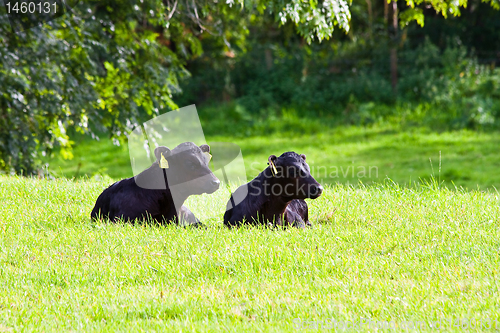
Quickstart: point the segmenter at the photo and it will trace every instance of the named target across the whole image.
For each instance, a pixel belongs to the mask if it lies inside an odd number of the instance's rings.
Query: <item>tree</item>
[[[420,0],[406,0],[406,3],[409,8],[406,9],[399,14],[397,0],[387,0],[387,3],[392,3],[392,11],[393,17],[391,29],[392,41],[392,45],[390,53],[391,73],[391,81],[394,93],[396,94],[398,78],[397,61],[398,24],[402,27],[407,26],[411,21],[415,21],[423,28],[425,19],[422,4],[428,7],[430,6],[438,13],[442,15],[446,18],[450,14],[453,16],[461,16],[461,7],[464,8],[468,6],[468,0],[460,0],[456,1],[452,0],[432,0],[428,1]],[[488,3],[496,10],[500,9],[500,0],[480,0],[483,2]]]
[[[186,61],[200,56],[208,40],[212,50],[228,53],[235,49],[244,50],[248,31],[248,20],[253,16],[265,14],[272,15],[277,26],[293,24],[297,33],[309,43],[330,38],[335,28],[345,31],[349,30],[350,11],[347,0],[310,1],[282,0],[270,2],[255,1],[163,0],[92,0],[79,2],[63,16],[28,30],[13,32],[5,8],[0,13],[0,80],[2,87],[0,98],[0,170],[29,174],[35,172],[40,160],[39,154],[47,154],[59,147],[65,156],[71,157],[71,142],[66,132],[69,127],[96,137],[105,130],[115,140],[124,139],[124,133],[151,117],[176,107],[172,96],[180,93],[178,80],[189,75],[185,68]],[[424,4],[422,0],[406,2],[410,8],[399,15],[400,25],[413,19],[423,23],[422,11],[417,7]],[[459,14],[458,7],[466,5],[466,1],[432,0],[431,5],[445,15],[449,12],[454,15]],[[498,6],[498,0],[487,0],[494,6]]]
[[[40,154],[50,153],[55,147],[60,147],[66,156],[71,156],[71,141],[65,131],[71,127],[95,137],[106,129],[114,139],[123,138],[124,133],[143,121],[163,111],[176,108],[172,95],[180,92],[177,80],[190,74],[185,69],[185,61],[201,55],[203,40],[210,36],[215,46],[223,51],[244,43],[247,32],[244,10],[257,13],[272,12],[280,22],[293,21],[299,32],[309,40],[327,38],[336,25],[348,30],[349,12],[346,1],[340,0],[312,6],[298,1],[279,1],[270,6],[262,2],[239,3],[191,0],[109,0],[105,1],[82,1],[61,17],[29,30],[12,32],[6,11],[0,13],[0,81],[3,89],[0,98],[0,170],[29,174],[35,172]]]

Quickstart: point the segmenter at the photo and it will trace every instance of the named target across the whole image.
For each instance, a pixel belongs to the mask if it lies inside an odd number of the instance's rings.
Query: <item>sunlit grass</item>
[[[363,317],[371,320],[424,321],[457,319],[500,320],[499,265],[500,213],[498,193],[438,188],[436,182],[423,186],[403,187],[389,182],[354,188],[346,186],[328,186],[321,198],[309,201],[314,228],[305,230],[276,230],[253,228],[229,230],[222,227],[222,209],[228,198],[228,191],[220,190],[210,196],[191,197],[188,204],[207,225],[207,229],[185,229],[172,226],[134,225],[90,222],[89,215],[97,196],[113,180],[53,180],[0,177],[0,328],[6,330],[71,331],[249,331],[293,331],[298,318],[303,321],[321,320],[358,321]],[[456,326],[445,331],[459,331]]]

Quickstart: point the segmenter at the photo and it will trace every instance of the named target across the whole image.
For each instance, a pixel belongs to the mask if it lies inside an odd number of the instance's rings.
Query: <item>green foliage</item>
[[[349,23],[351,16],[348,4],[348,1],[343,0],[331,1],[320,1],[314,0],[306,1],[296,0],[288,1],[280,0],[266,3],[258,8],[261,14],[266,5],[271,13],[275,13],[275,17],[281,24],[285,24],[289,20],[293,22],[297,27],[297,32],[302,36],[310,43],[315,37],[320,42],[325,39],[329,39],[334,30],[334,26],[337,25],[343,30],[349,32]]]
[[[412,7],[412,8],[407,9],[399,14],[398,19],[399,17],[401,27],[403,27],[407,25],[412,21],[416,21],[420,26],[424,26],[424,22],[425,16],[424,18],[423,10],[420,8],[416,8]]]
[[[403,77],[400,81],[400,91],[408,101],[420,101],[427,104],[429,109],[438,110],[432,118],[428,116],[433,112],[425,112],[425,117],[434,122],[435,126],[452,129],[467,128],[475,129],[488,127],[492,128],[500,126],[500,95],[498,91],[500,87],[500,68],[492,68],[488,66],[479,64],[476,59],[466,57],[466,50],[462,47],[451,47],[441,52],[427,40],[415,53],[407,54],[408,62],[416,65],[403,72]]]
[[[53,180],[0,176],[0,195],[3,199],[0,209],[0,287],[3,292],[0,301],[0,328],[6,331],[65,331],[76,330],[89,332],[144,331],[195,332],[297,332],[294,320],[379,321],[423,321],[427,325],[441,319],[445,332],[463,332],[464,328],[455,321],[475,322],[476,331],[500,320],[500,297],[497,285],[500,211],[498,193],[492,192],[439,189],[432,182],[423,186],[401,187],[388,182],[356,188],[345,186],[326,186],[321,198],[308,201],[314,228],[306,230],[276,230],[253,228],[230,230],[221,227],[223,210],[228,199],[227,192],[219,190],[210,196],[211,205],[207,205],[203,196],[196,196],[188,203],[209,229],[185,229],[167,226],[114,223],[94,223],[89,220],[89,213],[97,196],[112,180],[74,182],[63,179]],[[215,211],[219,213],[216,218],[207,220]],[[373,331],[366,326],[355,331]]]
[[[417,6],[425,4],[425,6],[431,6],[434,10],[445,18],[450,14],[453,16],[461,16],[461,7],[465,8],[469,5],[469,0],[406,0],[407,5],[410,7],[399,14],[400,23],[403,27],[412,21],[416,21],[420,26],[424,26],[424,17],[422,8],[417,8]],[[497,0],[481,0],[481,2],[487,3],[496,10],[500,10],[500,2]],[[470,1],[473,6],[475,2]]]
[[[279,48],[273,48],[273,67],[270,71],[262,64],[265,48],[257,46],[250,50],[235,63],[229,73],[234,90],[235,103],[244,110],[249,118],[258,118],[259,114],[273,112],[278,114],[282,107],[298,109],[302,116],[328,116],[333,117],[344,123],[359,123],[358,119],[365,117],[363,109],[371,103],[379,106],[371,111],[380,111],[384,109],[383,105],[407,104],[409,109],[425,104],[438,112],[440,120],[434,127],[453,129],[487,126],[496,127],[500,125],[499,121],[500,97],[497,92],[499,88],[500,69],[478,63],[477,59],[468,55],[465,46],[450,45],[442,51],[427,38],[426,41],[414,49],[404,47],[399,53],[399,72],[398,97],[394,96],[388,74],[388,64],[383,53],[371,52],[369,57],[359,58],[359,54],[340,49],[337,54],[324,56],[317,52],[311,52],[317,56],[308,56],[305,49],[294,49],[294,56]],[[205,80],[205,87],[212,95],[224,93],[225,68],[199,73]],[[199,91],[201,81],[189,81],[184,86],[185,91]],[[179,99],[182,103],[189,104],[199,100],[199,96],[192,96],[188,94]],[[439,118],[426,111],[425,118],[432,122]],[[385,116],[384,112],[377,115],[372,112],[371,117]],[[242,118],[236,114],[229,117]],[[218,87],[211,91],[210,86]],[[308,72],[303,73],[305,65]]]
[[[425,3],[425,5],[430,5],[434,8],[436,12],[441,14],[445,19],[450,14],[454,16],[461,16],[460,7],[466,7],[468,2],[467,0],[461,0],[457,1],[449,0],[407,0],[406,3],[410,8],[400,14],[399,18],[403,21],[402,23],[406,24],[412,20],[416,20],[422,27],[424,24],[424,20],[421,8],[414,8],[417,6]]]
[[[0,79],[4,88],[0,101],[0,158],[3,162],[3,169],[12,169],[17,172],[32,173],[39,158],[38,152],[50,152],[54,147],[71,148],[71,143],[64,130],[73,127],[82,132],[92,133],[96,130],[109,129],[113,135],[119,135],[139,121],[158,112],[162,108],[175,106],[171,98],[177,89],[177,79],[183,72],[181,57],[156,40],[156,35],[147,24],[159,24],[142,12],[135,11],[133,2],[114,7],[111,3],[85,1],[79,4],[71,14],[37,28],[13,34],[4,13],[0,22],[0,51],[4,55],[0,67]],[[144,29],[137,24],[139,20],[144,23]]]
[[[334,40],[308,45],[285,26],[281,31],[268,30],[265,18],[250,25],[252,33],[245,51],[230,59],[220,60],[213,66],[212,58],[208,55],[189,63],[188,68],[196,79],[181,82],[185,94],[177,98],[178,102],[185,105],[194,103],[233,100],[251,118],[257,118],[263,113],[279,114],[281,109],[296,109],[302,117],[331,117],[348,124],[366,124],[389,115],[385,110],[390,109],[392,115],[398,110],[434,109],[434,111],[417,112],[421,116],[422,125],[441,130],[446,129],[499,127],[499,98],[495,91],[498,86],[498,64],[497,51],[500,46],[500,12],[475,2],[474,7],[463,13],[462,17],[445,20],[437,15],[428,15],[427,25],[422,29],[413,23],[400,32],[396,40],[388,34],[387,26],[383,18],[383,8],[356,4],[351,5],[353,28],[348,36],[336,35]],[[392,87],[389,54],[395,43],[397,51],[398,83],[396,93]]]

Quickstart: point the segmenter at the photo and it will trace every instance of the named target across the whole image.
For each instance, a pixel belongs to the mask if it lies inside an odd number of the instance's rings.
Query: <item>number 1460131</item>
[[[43,2],[6,2],[5,4],[8,14],[14,13],[19,14],[31,13],[32,14],[36,13],[45,14],[53,14],[57,13],[57,3]]]

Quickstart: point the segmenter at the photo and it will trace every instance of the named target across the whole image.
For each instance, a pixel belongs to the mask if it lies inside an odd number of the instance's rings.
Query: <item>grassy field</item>
[[[300,118],[293,113],[285,113],[279,118],[268,118],[258,121],[240,120],[228,110],[223,111],[200,109],[200,115],[207,142],[233,142],[241,147],[248,177],[253,178],[265,167],[270,154],[278,155],[286,151],[293,151],[306,154],[314,176],[323,184],[358,184],[359,180],[366,184],[383,182],[387,178],[401,185],[421,180],[429,180],[433,175],[444,186],[453,188],[462,186],[469,189],[500,187],[500,155],[497,150],[500,145],[500,133],[463,130],[437,133],[423,127],[409,127],[395,121],[376,124],[367,127],[336,125],[329,119]],[[104,136],[98,141],[89,140],[88,137],[75,136],[74,159],[65,161],[58,157],[46,161],[54,174],[68,178],[104,174],[116,179],[132,176],[127,145],[116,146]]]
[[[312,230],[276,230],[253,228],[227,230],[222,227],[222,217],[229,194],[222,189],[211,195],[190,197],[187,204],[208,227],[205,231],[168,226],[97,223],[90,221],[89,215],[97,197],[114,180],[132,176],[127,146],[116,146],[103,137],[97,142],[75,135],[74,160],[63,160],[58,157],[46,160],[52,175],[64,177],[49,180],[0,176],[0,275],[0,330],[73,331],[223,331],[246,332],[345,331],[434,331],[500,331],[499,250],[500,198],[496,189],[500,183],[499,133],[470,131],[436,132],[395,122],[374,123],[369,126],[340,126],[329,119],[298,118],[293,112],[284,112],[279,119],[269,116],[251,119],[229,108],[220,111],[200,109],[200,116],[208,143],[233,142],[241,146],[248,178],[253,177],[265,167],[268,155],[291,151],[305,153],[313,174],[326,188],[322,198],[309,201]]]
[[[88,219],[97,195],[112,181],[108,177],[101,180],[34,179],[0,176],[0,331],[134,331],[221,332],[292,332],[317,328],[329,329],[335,320],[337,325],[346,325],[354,331],[373,331],[393,324],[399,331],[415,325],[417,331],[431,331],[431,325],[440,325],[442,332],[462,331],[470,325],[477,325],[472,331],[497,331],[500,327],[499,255],[500,239],[499,193],[493,191],[450,190],[436,185],[404,187],[388,182],[355,188],[341,185],[327,187],[322,198],[309,202],[314,228],[306,230],[275,230],[251,228],[230,231],[221,227],[222,207],[228,198],[227,191],[217,191],[214,195],[190,198],[189,206],[209,225],[206,230],[161,226],[93,223]]]

